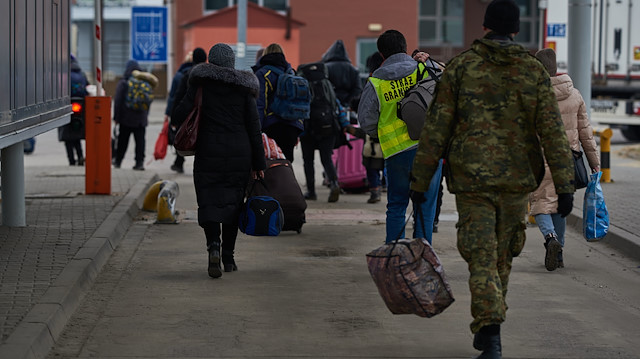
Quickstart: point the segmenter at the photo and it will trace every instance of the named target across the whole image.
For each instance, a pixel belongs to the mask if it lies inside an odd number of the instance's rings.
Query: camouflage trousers
[[[501,323],[505,320],[507,307],[505,300],[512,263],[512,258],[520,254],[525,242],[525,216],[528,194],[493,192],[495,193],[456,193],[456,202],[459,220],[456,226],[457,230],[457,247],[462,257],[468,264],[468,268],[470,273],[469,284],[471,295],[471,312],[474,319],[470,326],[473,333],[478,332],[482,326]]]

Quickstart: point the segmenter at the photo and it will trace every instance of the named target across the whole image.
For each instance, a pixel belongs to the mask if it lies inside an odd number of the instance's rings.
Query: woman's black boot
[[[212,246],[209,248],[208,273],[210,277],[214,278],[218,278],[222,276],[221,264],[220,247],[220,242],[214,242]]]
[[[233,251],[227,251],[223,250],[222,253],[222,262],[224,267],[224,271],[227,272],[237,271],[238,269],[236,264],[234,260],[234,256]]]
[[[473,342],[474,348],[483,352],[478,356],[474,357],[474,359],[502,359],[501,350],[500,327],[499,325],[490,325],[481,328],[479,332],[475,334]]]

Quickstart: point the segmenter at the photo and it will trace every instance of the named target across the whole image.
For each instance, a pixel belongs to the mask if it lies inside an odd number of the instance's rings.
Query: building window
[[[450,46],[462,46],[463,42],[464,24],[464,0],[419,0],[419,39],[421,47],[449,45]]]
[[[539,17],[537,13],[537,6],[538,0],[515,0],[520,9],[520,32],[515,36],[514,40],[525,47],[536,48],[540,45],[538,43],[540,24]]]
[[[273,10],[280,11],[285,11],[289,4],[289,0],[248,0],[248,2],[252,2],[261,6],[269,8]],[[233,6],[237,4],[237,0],[204,0],[204,8],[205,12],[215,11],[223,8]]]

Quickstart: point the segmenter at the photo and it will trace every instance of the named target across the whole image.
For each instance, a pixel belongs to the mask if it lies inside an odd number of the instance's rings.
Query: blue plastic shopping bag
[[[600,181],[603,172],[600,172],[590,175],[590,180],[585,190],[583,210],[583,235],[587,241],[597,241],[601,239],[607,234],[609,226],[609,214],[605,202]]]

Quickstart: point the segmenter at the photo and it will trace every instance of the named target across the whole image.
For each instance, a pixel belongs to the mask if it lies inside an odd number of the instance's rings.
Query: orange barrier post
[[[111,97],[105,96],[87,96],[85,99],[85,138],[86,144],[85,179],[85,190],[86,194],[111,194]]]

